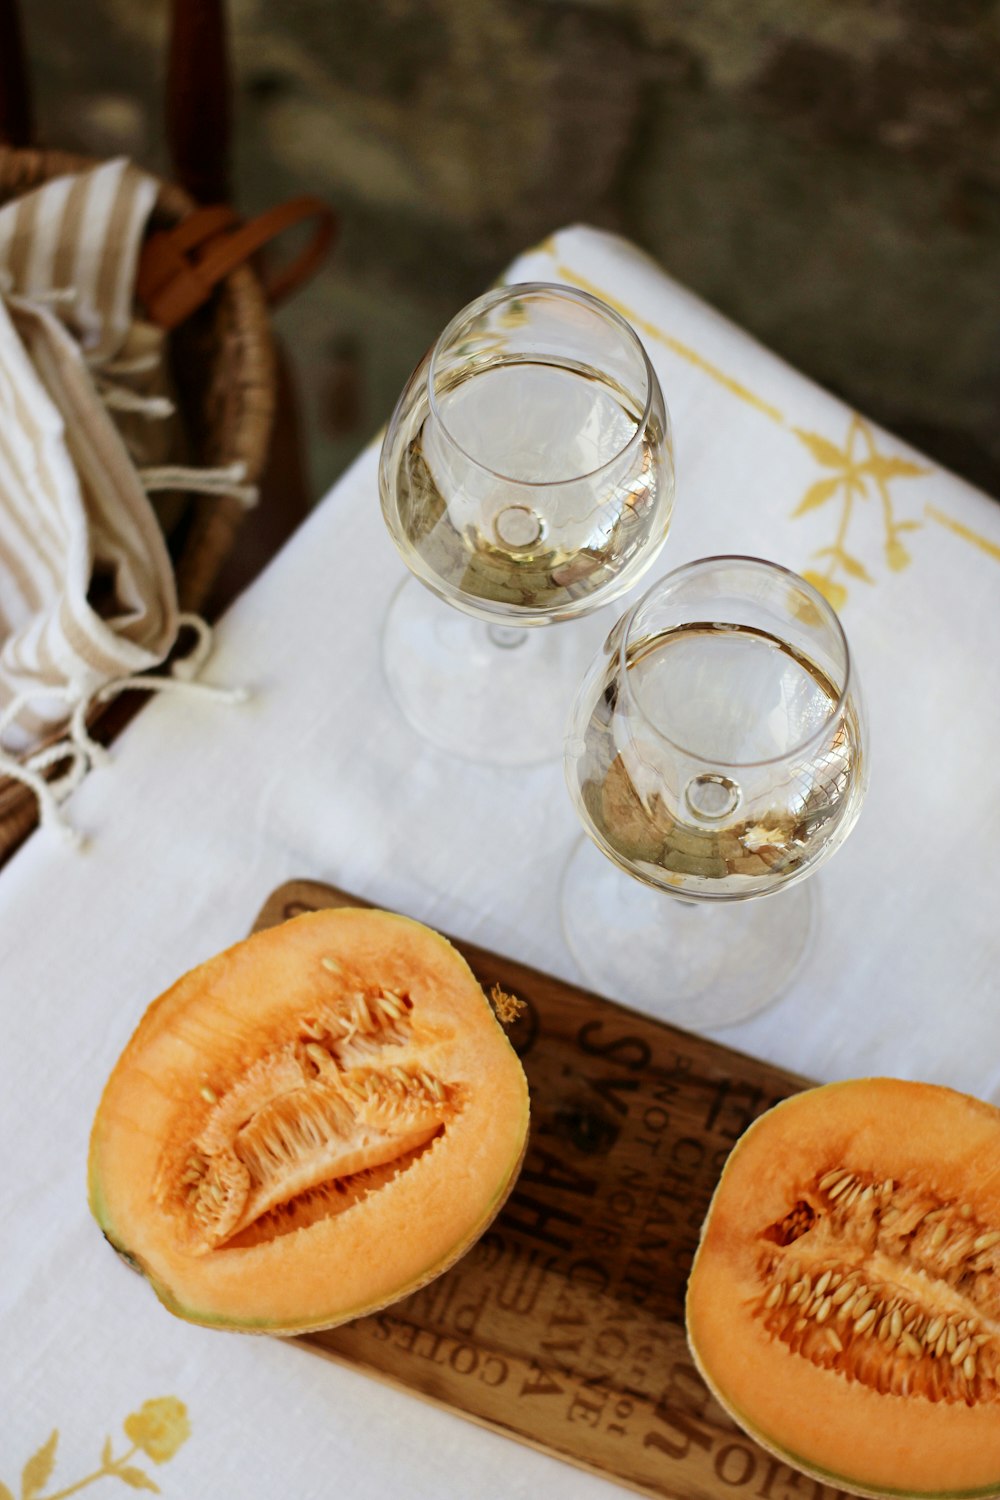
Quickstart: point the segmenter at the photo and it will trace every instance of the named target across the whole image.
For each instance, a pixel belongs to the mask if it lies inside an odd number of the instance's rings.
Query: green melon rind
[[[766,1451],[807,1476],[868,1500],[1000,1500],[1000,1477],[995,1483],[974,1489],[921,1491],[892,1488],[864,1488],[848,1476],[816,1466],[779,1444],[775,1438],[756,1427],[727,1397],[707,1371],[691,1336],[689,1322],[685,1319],[687,1344],[696,1368],[716,1401],[746,1433]],[[748,1137],[767,1117],[798,1096],[792,1094],[788,1100],[781,1100],[753,1122],[734,1147],[724,1167],[701,1226],[698,1249],[691,1267],[693,1275],[706,1229],[727,1170]],[[827,1090],[850,1087],[865,1080],[850,1079],[815,1086]]]

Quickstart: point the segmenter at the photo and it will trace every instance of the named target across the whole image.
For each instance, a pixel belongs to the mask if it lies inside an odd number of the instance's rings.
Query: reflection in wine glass
[[[802,578],[774,564],[752,558],[720,557],[696,561],[660,579],[616,626],[585,678],[571,718],[565,761],[569,789],[588,834],[569,863],[562,896],[567,940],[593,983],[683,1023],[711,1027],[744,1018],[772,1000],[790,980],[808,944],[811,924],[809,890],[796,885],[839,847],[857,820],[868,779],[864,707],[843,630],[830,605]],[[743,906],[747,898],[769,895],[795,886],[780,902]]]
[[[431,593],[405,584],[389,611],[383,655],[390,686],[408,719],[434,742],[473,758],[520,764],[559,754],[566,682],[576,681],[593,645],[560,632],[539,634],[526,628],[564,621],[593,611],[629,589],[655,558],[666,537],[673,504],[674,477],[669,418],[659,385],[638,336],[618,314],[588,294],[559,286],[524,284],[494,290],[459,312],[415,371],[398,402],[383,444],[379,471],[383,512],[390,533],[410,571]],[[463,616],[445,617],[430,594],[457,607]]]

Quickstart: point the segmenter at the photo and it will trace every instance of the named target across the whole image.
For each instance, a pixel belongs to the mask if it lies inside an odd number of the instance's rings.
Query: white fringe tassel
[[[164,396],[142,395],[125,386],[106,381],[98,381],[97,388],[102,402],[108,410],[140,415],[153,419],[170,417],[176,410],[174,403]]]
[[[0,775],[9,776],[29,788],[37,800],[40,827],[52,829],[77,850],[85,845],[84,836],[67,822],[61,806],[89,772],[109,762],[108,751],[90,736],[86,722],[91,707],[106,703],[126,690],[184,693],[229,704],[244,703],[250,695],[246,687],[225,688],[195,680],[212,650],[212,631],[207,622],[191,612],[178,615],[179,631],[186,628],[195,631],[196,640],[188,654],[172,663],[169,676],[129,675],[112,680],[82,697],[79,688],[37,685],[18,693],[0,714]],[[55,698],[72,705],[65,737],[21,761],[2,747],[3,735],[24,707],[39,697]],[[56,780],[47,780],[41,773],[64,759],[69,761],[68,771]]]
[[[226,495],[235,498],[248,509],[256,505],[259,498],[258,487],[242,483],[247,469],[241,461],[223,467],[202,469],[175,465],[139,468],[139,477],[147,493],[162,490],[179,490],[197,493]]]

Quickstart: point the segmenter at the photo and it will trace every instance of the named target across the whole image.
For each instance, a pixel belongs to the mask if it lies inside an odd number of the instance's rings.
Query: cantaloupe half
[[[519,1062],[466,962],[444,938],[412,920],[386,912],[350,908],[307,914],[253,936],[189,972],[148,1008],[108,1081],[93,1126],[89,1163],[90,1208],[109,1241],[148,1278],[161,1301],[174,1313],[199,1324],[284,1335],[328,1326],[374,1311],[414,1290],[451,1265],[486,1230],[515,1181],[525,1151],[529,1116],[528,1087]]]
[[[983,1497],[1000,1494],[1000,1111],[966,1095],[932,1085],[877,1078],[830,1085],[793,1096],[756,1121],[733,1150],[710,1207],[688,1285],[687,1330],[693,1356],[712,1391],[741,1426],[767,1448],[811,1476],[862,1496]]]

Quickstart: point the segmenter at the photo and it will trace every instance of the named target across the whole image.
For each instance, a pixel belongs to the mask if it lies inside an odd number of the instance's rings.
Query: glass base
[[[588,838],[583,838],[572,854],[563,881],[562,912],[565,937],[587,983],[596,990],[687,1029],[710,1030],[744,1020],[775,1001],[790,984],[812,942],[817,907],[811,881],[803,881],[763,899],[728,902],[687,901],[652,888],[620,871]]]
[[[613,622],[605,611],[571,623],[571,627],[524,628],[486,623],[449,606],[411,577],[398,588],[389,607],[382,640],[383,667],[391,691],[403,715],[418,732],[439,747],[464,758],[492,764],[520,766],[560,759],[571,701],[585,670]]]

